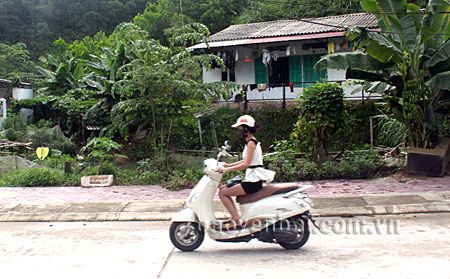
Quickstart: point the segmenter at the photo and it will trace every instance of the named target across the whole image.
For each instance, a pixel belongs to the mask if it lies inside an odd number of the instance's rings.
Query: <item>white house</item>
[[[238,101],[245,97],[250,101],[275,100],[294,100],[302,93],[304,88],[320,80],[324,80],[340,82],[344,87],[346,98],[366,98],[360,87],[346,86],[345,71],[333,69],[321,72],[314,71],[314,66],[321,56],[328,53],[353,51],[353,47],[345,37],[344,33],[349,27],[360,26],[376,30],[378,29],[376,18],[372,14],[359,13],[344,15],[297,20],[285,20],[238,25],[233,25],[211,36],[209,42],[209,48],[204,42],[191,48],[206,53],[213,53],[219,56],[225,61],[226,71],[222,72],[220,66],[209,70],[204,69],[203,78],[204,83],[219,81],[234,81],[242,86],[242,90],[235,92],[230,92],[229,101]]]
[[[34,92],[31,84],[27,83],[22,83],[15,85],[12,89],[12,96],[8,89],[11,87],[11,81],[3,79],[0,79],[0,129],[2,126],[2,124],[7,117],[7,103],[11,97],[17,100],[30,99],[34,97]],[[22,108],[20,111],[21,117],[25,120],[32,116],[34,110],[30,109]]]

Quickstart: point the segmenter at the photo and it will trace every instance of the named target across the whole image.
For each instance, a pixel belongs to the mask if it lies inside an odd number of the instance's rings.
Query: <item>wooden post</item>
[[[82,143],[85,143],[85,132],[86,128],[84,119],[82,115],[81,115],[82,131],[81,129],[82,139]]]
[[[370,136],[371,146],[373,149],[374,145],[374,138],[373,123],[373,116],[370,116]]]
[[[247,112],[248,107],[248,103],[247,94],[248,91],[244,93],[244,112]]]
[[[217,137],[216,134],[215,126],[213,121],[210,122],[212,134],[215,147],[216,150],[219,150]]]
[[[201,149],[203,147],[202,132],[200,117],[197,118],[198,122],[199,131],[200,141],[200,145]]]
[[[67,174],[71,174],[72,172],[72,163],[70,162],[65,162],[64,165],[64,172]]]
[[[364,86],[362,89],[362,103],[364,106],[365,101],[364,100]]]

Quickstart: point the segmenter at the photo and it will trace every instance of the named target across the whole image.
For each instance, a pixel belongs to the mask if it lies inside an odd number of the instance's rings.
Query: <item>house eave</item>
[[[271,43],[284,42],[298,41],[315,39],[328,38],[344,37],[344,31],[339,31],[335,32],[317,33],[312,34],[308,34],[285,36],[272,37],[256,38],[235,40],[217,41],[209,42],[209,44],[203,43],[198,44],[191,47],[188,49],[196,50],[196,49],[219,48],[223,47],[240,46],[246,46]]]

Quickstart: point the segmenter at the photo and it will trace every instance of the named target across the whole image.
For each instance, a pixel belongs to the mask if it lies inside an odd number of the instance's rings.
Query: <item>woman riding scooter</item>
[[[231,186],[232,187],[223,186],[219,188],[219,196],[226,209],[230,212],[231,218],[224,222],[218,225],[213,225],[213,229],[224,230],[231,230],[242,229],[242,223],[237,209],[232,197],[245,195],[255,193],[261,189],[263,182],[270,182],[274,179],[275,172],[263,168],[263,159],[261,145],[254,136],[256,131],[257,126],[254,118],[248,115],[242,115],[232,127],[238,129],[237,133],[239,137],[245,140],[245,147],[243,153],[243,160],[230,164],[224,164],[223,167],[219,167],[217,171],[221,173],[236,171],[245,170],[245,177],[241,183]]]

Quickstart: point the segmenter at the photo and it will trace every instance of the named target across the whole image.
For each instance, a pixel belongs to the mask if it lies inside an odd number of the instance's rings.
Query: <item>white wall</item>
[[[221,81],[222,75],[221,69],[220,68],[210,69],[209,70],[204,67],[203,68],[203,82],[205,83],[209,83],[214,82]]]
[[[2,124],[5,119],[7,118],[7,112],[6,99],[2,98],[0,98],[0,128],[2,128]]]
[[[228,48],[238,51],[238,59],[235,70],[236,78],[236,83],[242,85],[247,84],[255,84],[254,61],[245,62],[246,59],[253,59],[252,54],[255,50],[259,53],[268,45],[259,45],[250,47],[240,47]],[[267,88],[266,90],[260,91],[256,89],[247,91],[247,99],[255,101],[258,100],[283,100],[283,87],[277,87],[275,88]],[[304,50],[300,42],[292,43],[288,43],[284,42],[279,45],[285,45],[289,44],[291,47],[291,55],[325,54],[327,50],[325,49],[320,49],[314,50],[312,49]],[[347,81],[340,84],[343,85],[345,97],[350,99],[361,98],[362,94],[361,90],[362,86],[356,85],[351,86]],[[222,76],[221,69],[218,68],[207,71],[205,68],[203,71],[203,82],[210,82],[221,81]],[[340,81],[345,80],[346,70],[328,69],[328,81]],[[286,85],[285,92],[285,96],[286,100],[295,100],[302,95],[303,89],[302,87],[294,87],[293,92],[290,91],[289,85]],[[339,52],[344,51],[349,51],[338,46],[345,40],[336,38],[334,39],[330,39],[329,42],[335,42],[335,50]],[[233,97],[228,101],[234,101],[235,96],[240,93],[240,91],[235,91]],[[284,51],[279,51],[280,57],[286,56]],[[365,96],[367,99],[367,92]],[[221,101],[226,101],[222,99]]]
[[[255,82],[254,62],[253,61],[247,62],[244,61],[247,59],[252,59],[252,54],[253,50],[248,48],[242,48],[242,47],[237,49],[238,51],[239,58],[236,64],[235,75],[236,73],[236,83],[241,84],[254,84]]]
[[[35,96],[34,95],[33,89],[19,88],[13,88],[12,91],[13,98],[17,100],[30,99],[31,99]],[[31,109],[21,108],[20,111],[21,116],[26,122],[27,120],[27,119],[33,115],[33,110]]]

